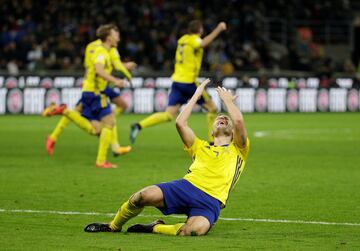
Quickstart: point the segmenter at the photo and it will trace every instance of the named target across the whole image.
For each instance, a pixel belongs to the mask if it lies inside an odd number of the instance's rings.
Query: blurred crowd
[[[95,39],[95,30],[101,24],[112,22],[120,26],[121,36],[119,51],[124,61],[131,60],[138,63],[140,73],[155,70],[172,70],[177,40],[186,30],[187,23],[193,19],[202,19],[207,32],[211,31],[219,21],[226,21],[229,29],[207,49],[204,58],[203,69],[215,71],[225,75],[238,71],[255,71],[265,69],[281,69],[328,72],[339,71],[356,72],[356,67],[352,61],[336,62],[328,55],[309,27],[294,27],[295,31],[285,44],[273,41],[264,35],[262,26],[265,17],[279,17],[287,19],[290,26],[294,19],[308,20],[351,20],[351,0],[327,1],[295,0],[277,0],[267,1],[235,0],[223,1],[201,0],[197,1],[133,0],[110,1],[106,0],[84,1],[46,0],[7,0],[1,1],[0,18],[0,69],[16,74],[19,70],[37,71],[46,69],[66,71],[83,70],[82,61],[86,44]]]

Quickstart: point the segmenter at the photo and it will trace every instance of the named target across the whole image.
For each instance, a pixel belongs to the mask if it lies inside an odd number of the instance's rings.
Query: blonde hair
[[[104,24],[106,25],[101,25],[96,31],[96,36],[104,42],[106,39],[110,34],[111,30],[119,31],[118,27],[114,24]]]

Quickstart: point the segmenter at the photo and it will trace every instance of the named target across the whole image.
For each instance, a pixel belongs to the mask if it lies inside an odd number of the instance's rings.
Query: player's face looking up
[[[117,31],[113,29],[110,32],[109,36],[108,37],[108,38],[111,42],[111,46],[113,47],[117,47],[119,42],[120,42],[120,35],[119,31]]]
[[[214,137],[223,136],[230,136],[232,135],[233,125],[232,121],[228,116],[224,115],[221,115],[217,116],[213,125],[213,135]]]

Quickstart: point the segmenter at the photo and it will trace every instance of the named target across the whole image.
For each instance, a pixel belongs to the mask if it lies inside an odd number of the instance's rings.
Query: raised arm
[[[176,120],[176,127],[179,134],[183,142],[187,147],[191,147],[193,144],[196,136],[192,129],[188,126],[188,120],[191,114],[193,108],[196,103],[201,96],[206,86],[210,81],[211,80],[207,79],[201,83],[197,88],[194,94],[187,104],[185,106],[181,113],[178,116]]]
[[[241,112],[234,102],[236,98],[231,92],[231,91],[223,87],[217,87],[217,91],[221,99],[224,103],[227,109],[230,116],[234,123],[234,141],[237,146],[243,149],[246,145],[247,139],[247,134],[244,122],[243,116]]]
[[[209,34],[203,38],[201,45],[203,48],[208,46],[222,31],[226,30],[226,23],[224,22],[220,22],[214,30]]]

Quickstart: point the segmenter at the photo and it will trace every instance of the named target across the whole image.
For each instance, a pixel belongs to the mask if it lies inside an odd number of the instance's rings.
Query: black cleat
[[[127,230],[127,232],[142,233],[152,233],[153,231],[154,226],[155,226],[159,224],[165,224],[165,222],[161,219],[157,219],[157,220],[149,224],[137,224],[130,226]]]
[[[84,228],[85,233],[86,232],[93,232],[91,233],[100,232],[120,232],[121,230],[114,231],[110,228],[110,224],[108,223],[92,223],[88,225]]]
[[[130,139],[131,144],[134,144],[135,142],[135,140],[141,129],[140,125],[137,123],[132,125],[131,124]]]

